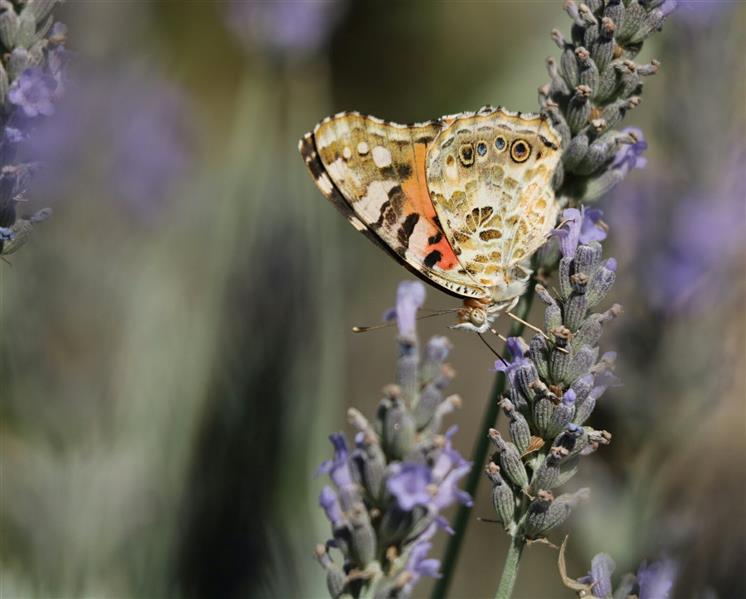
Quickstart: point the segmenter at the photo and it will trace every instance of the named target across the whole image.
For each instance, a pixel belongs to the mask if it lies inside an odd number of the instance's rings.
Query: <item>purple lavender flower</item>
[[[603,211],[597,208],[586,209],[581,206],[581,212],[583,215],[579,237],[579,243],[586,244],[595,241],[602,241],[607,238],[607,233],[602,224]]]
[[[231,2],[226,6],[225,16],[226,24],[241,42],[249,46],[258,46],[271,52],[294,54],[314,53],[324,45],[341,13],[342,2],[335,0],[321,1],[291,2],[280,1],[264,2],[253,2],[249,1]]]
[[[400,465],[394,465],[391,469],[392,473],[387,480],[387,489],[395,498],[399,507],[404,511],[410,511],[419,505],[428,505],[432,499],[431,487],[432,481],[432,472],[425,464],[405,463]]]
[[[561,400],[564,405],[570,407],[574,405],[577,399],[576,392],[571,389],[567,389],[564,393]]]
[[[639,589],[638,599],[669,599],[678,571],[678,567],[676,563],[671,560],[667,559],[649,564],[643,563],[640,567],[637,573],[637,578]]]
[[[21,108],[26,116],[32,118],[40,115],[49,116],[55,113],[53,101],[57,84],[54,78],[39,67],[32,67],[24,70],[13,82],[8,92],[8,100],[13,104]]]
[[[333,527],[340,527],[344,522],[344,515],[343,515],[337,494],[328,486],[325,484],[319,497],[319,503]]]
[[[407,576],[407,581],[402,590],[405,597],[410,594],[421,577],[426,576],[434,578],[440,578],[440,560],[426,557],[432,547],[431,543],[424,540],[418,540],[411,548],[405,569]]]
[[[612,163],[610,168],[621,170],[625,175],[631,170],[636,168],[641,169],[645,168],[647,161],[642,154],[647,150],[648,145],[643,133],[639,128],[630,127],[622,130],[622,133],[630,135],[636,140],[634,143],[623,145],[618,151]]]
[[[595,401],[601,397],[609,387],[617,387],[622,385],[621,380],[609,369],[605,369],[595,374],[593,381],[593,386],[588,396],[591,399]]]
[[[473,504],[470,495],[458,488],[458,482],[471,470],[471,463],[464,459],[452,446],[452,439],[459,428],[455,425],[449,428],[444,435],[445,443],[432,468],[433,479],[440,482],[433,502],[439,509],[443,509],[457,502],[469,506]]]
[[[552,231],[552,235],[558,238],[561,252],[564,257],[569,257],[574,256],[578,243],[583,219],[581,211],[574,208],[564,209],[562,216],[562,225],[558,228]]]
[[[603,241],[606,237],[607,233],[600,223],[603,213],[600,209],[587,209],[582,205],[579,210],[574,208],[565,209],[562,214],[562,226],[552,231],[552,235],[559,240],[560,250],[564,257],[573,257],[579,243],[584,244],[594,241]]]
[[[505,373],[512,388],[516,371],[522,366],[532,363],[526,356],[528,347],[524,340],[520,337],[508,337],[506,344],[509,354],[509,358],[507,365],[501,360],[496,361],[494,365],[495,371]]]
[[[594,597],[605,598],[610,596],[613,591],[611,580],[611,576],[616,566],[614,560],[607,554],[601,553],[594,556],[592,559],[590,572],[585,576],[579,579],[578,582],[593,585],[591,591]]]
[[[391,474],[387,481],[387,489],[396,499],[401,510],[410,511],[417,505],[427,506],[436,513],[457,502],[471,506],[471,499],[469,495],[457,487],[458,483],[469,471],[471,466],[452,446],[450,439],[456,431],[456,427],[451,427],[447,433],[445,445],[431,467],[417,463],[394,464],[390,468]]]
[[[415,326],[417,310],[424,304],[426,293],[425,286],[419,281],[404,281],[398,285],[396,305],[394,308],[388,310],[384,315],[384,320],[390,320],[396,317],[399,334],[403,337],[413,337],[415,333]]]
[[[347,510],[357,494],[357,486],[354,480],[350,469],[349,454],[345,437],[343,433],[338,432],[330,435],[329,438],[333,445],[335,450],[334,458],[323,463],[319,469],[319,473],[327,473],[339,490],[342,503]]]

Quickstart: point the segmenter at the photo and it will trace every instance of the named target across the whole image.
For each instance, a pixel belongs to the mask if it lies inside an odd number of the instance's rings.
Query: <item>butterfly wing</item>
[[[400,261],[413,273],[450,294],[462,297],[485,297],[489,293],[464,271],[439,222],[428,191],[425,164],[428,146],[441,130],[442,123],[438,121],[409,126],[391,123],[354,113],[341,113],[323,121],[300,141],[299,149],[319,189],[346,217],[356,228]]]
[[[560,159],[559,137],[541,116],[507,112],[502,109],[485,108],[476,113],[460,116],[443,128],[430,146],[427,159],[428,185],[436,213],[447,237],[467,273],[483,285],[490,287],[503,287],[509,283],[511,269],[532,255],[545,241],[548,234],[556,223],[558,208],[551,183],[554,172]]]

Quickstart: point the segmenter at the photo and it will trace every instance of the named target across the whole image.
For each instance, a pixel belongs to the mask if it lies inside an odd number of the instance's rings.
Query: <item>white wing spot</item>
[[[332,191],[333,185],[331,181],[326,173],[322,173],[316,181],[317,185],[320,189],[325,195],[329,195]]]
[[[366,190],[366,194],[357,202],[355,208],[358,213],[364,215],[371,221],[375,221],[381,213],[382,207],[389,200],[388,193],[391,189],[397,183],[392,180],[387,180],[383,181],[374,181],[369,184]]]
[[[372,153],[373,160],[377,167],[384,168],[391,165],[392,159],[391,153],[388,149],[381,146],[377,146],[373,148]]]
[[[353,227],[359,231],[365,231],[367,228],[359,219],[353,216],[349,216],[349,222],[351,223]]]
[[[362,155],[366,155],[369,151],[369,147],[367,143],[363,141],[363,142],[358,143],[357,148],[357,150],[358,154]]]
[[[348,160],[352,157],[352,153],[349,147],[345,147],[342,154],[344,159],[347,160]]]

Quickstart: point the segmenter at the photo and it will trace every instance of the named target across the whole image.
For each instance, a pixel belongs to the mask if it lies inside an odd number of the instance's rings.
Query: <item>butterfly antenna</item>
[[[498,338],[504,342],[507,342],[507,338],[501,334],[497,332],[494,328],[491,328],[490,331],[492,333],[498,337]]]
[[[521,318],[511,312],[508,311],[504,313],[514,320],[522,324],[528,328],[542,335],[545,339],[549,339],[545,332],[541,329],[533,325]]]
[[[395,322],[387,322],[381,324],[369,326],[352,326],[352,333],[362,333],[377,330],[394,326]]]
[[[505,312],[506,315],[530,329],[538,333],[542,336],[547,340],[551,340],[550,339],[547,334],[541,329],[535,326],[514,314],[508,311],[509,312]],[[557,347],[558,350],[563,353],[569,353],[567,349],[559,347]]]
[[[502,362],[504,366],[508,367],[509,365],[501,355],[486,341],[481,333],[477,333],[480,339],[491,352]]]
[[[357,333],[362,333],[386,328],[396,325],[395,321],[392,321],[370,326],[352,326],[352,332]],[[432,311],[425,309],[431,313],[418,316],[415,320],[419,320],[449,314],[458,310],[456,309],[449,309]]]

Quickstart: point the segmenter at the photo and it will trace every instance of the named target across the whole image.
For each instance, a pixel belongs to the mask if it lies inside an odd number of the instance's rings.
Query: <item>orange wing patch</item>
[[[429,262],[443,270],[448,271],[460,265],[453,249],[446,238],[440,225],[427,187],[426,166],[427,144],[417,143],[413,145],[413,175],[401,184],[403,192],[407,199],[407,208],[411,208],[411,212],[419,214],[421,219],[425,219],[431,226],[427,231],[427,243],[416,247],[422,247],[421,255],[424,261]],[[415,240],[410,239],[410,247]]]

